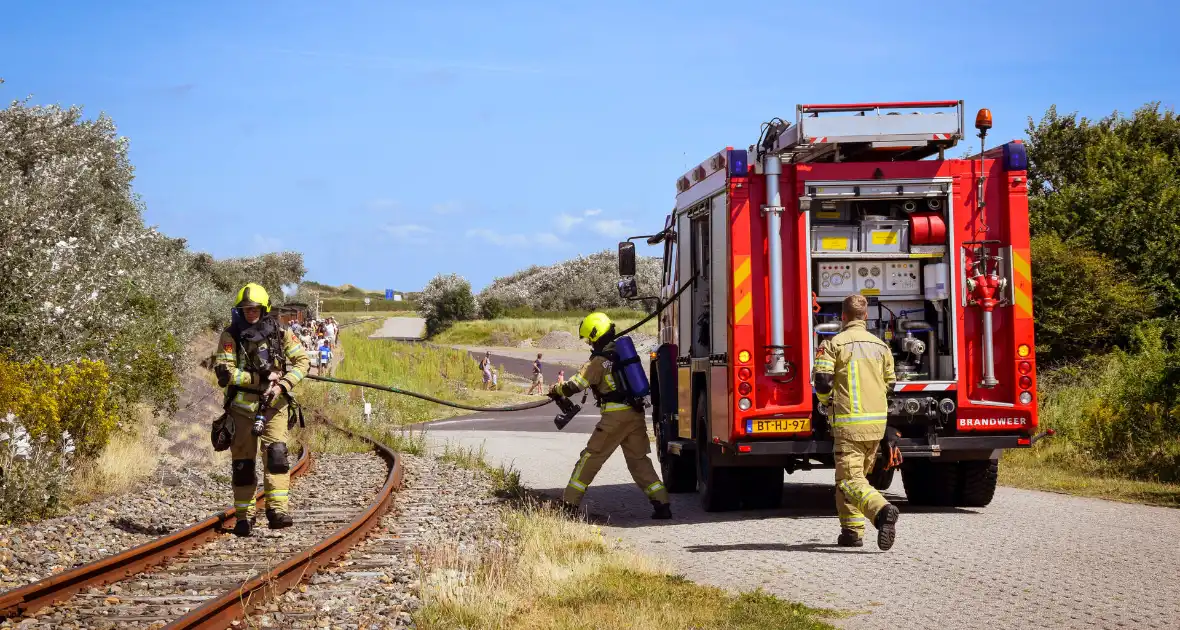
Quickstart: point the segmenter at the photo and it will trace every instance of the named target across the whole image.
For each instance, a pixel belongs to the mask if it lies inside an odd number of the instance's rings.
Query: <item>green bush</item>
[[[426,331],[428,336],[433,336],[445,330],[455,322],[474,319],[476,315],[476,305],[470,282],[454,273],[447,275],[439,274],[428,283],[422,292],[419,311],[426,321]]]
[[[1116,349],[1104,356],[1095,356],[1070,366],[1041,374],[1040,383],[1040,423],[1058,431],[1059,437],[1087,460],[1101,462],[1112,472],[1135,478],[1159,481],[1180,481],[1180,350],[1165,342],[1165,324],[1153,320],[1136,328],[1130,351]]]
[[[111,380],[106,364],[86,359],[54,367],[39,359],[23,362],[11,361],[0,357],[0,522],[20,521],[50,515],[63,503],[73,465],[80,458],[93,457],[104,447],[117,422],[117,407],[112,395]]]
[[[1157,102],[1136,109],[1129,117],[1116,112],[1096,122],[1073,114],[1061,115],[1052,107],[1037,125],[1029,120],[1028,132],[1030,221],[1034,234],[1055,234],[1070,244],[1080,244],[1104,254],[1137,277],[1139,283],[1156,295],[1161,309],[1156,314],[1168,316],[1180,312],[1180,231],[1175,227],[1180,225],[1180,120],[1172,110],[1161,109]]]
[[[1105,352],[1114,347],[1125,345],[1136,325],[1150,316],[1154,309],[1153,297],[1134,282],[1133,278],[1119,272],[1113,262],[1099,253],[1077,244],[1063,242],[1053,233],[1032,238],[1031,261],[1033,277],[1035,328],[1038,358],[1045,362],[1080,359],[1088,353]]]
[[[496,319],[504,316],[506,309],[502,299],[492,296],[479,300],[479,318],[486,320]]]

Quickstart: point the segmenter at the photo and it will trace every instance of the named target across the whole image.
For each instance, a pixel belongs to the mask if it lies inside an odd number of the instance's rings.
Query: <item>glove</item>
[[[214,369],[217,379],[218,386],[223,388],[228,386],[230,379],[230,372],[228,366],[221,364],[217,364]]]
[[[560,390],[560,385],[555,383],[549,388],[548,396],[555,399],[559,398],[564,397]]]
[[[887,427],[885,433],[883,440],[884,453],[885,459],[884,469],[889,470],[900,466],[903,460],[902,454],[898,445],[901,436],[899,430],[894,427]]]

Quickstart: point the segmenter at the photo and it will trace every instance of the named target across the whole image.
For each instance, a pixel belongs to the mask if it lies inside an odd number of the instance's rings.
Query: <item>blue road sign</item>
[[[394,291],[390,289],[386,289],[385,292],[385,300],[393,300],[394,295]]]

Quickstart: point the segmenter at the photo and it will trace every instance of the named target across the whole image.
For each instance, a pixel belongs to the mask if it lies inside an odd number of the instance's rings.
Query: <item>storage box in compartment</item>
[[[830,221],[833,222],[848,222],[850,214],[850,204],[845,201],[824,201],[817,207],[813,206],[812,212],[813,220],[819,223]]]
[[[850,253],[858,251],[859,242],[859,228],[855,226],[813,226],[811,232],[811,246],[813,252],[845,252]]]
[[[909,253],[909,221],[882,220],[867,220],[861,222],[860,231],[860,251],[878,253]]]

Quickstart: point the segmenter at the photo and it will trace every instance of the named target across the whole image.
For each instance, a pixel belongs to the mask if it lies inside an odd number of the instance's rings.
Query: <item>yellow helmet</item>
[[[588,340],[592,343],[596,342],[606,333],[611,329],[612,323],[609,317],[605,314],[601,312],[595,312],[586,316],[582,321],[579,328],[579,337]]]
[[[263,312],[270,312],[270,302],[268,293],[262,286],[256,283],[248,283],[238,292],[234,308],[240,308],[250,306],[260,306]]]

